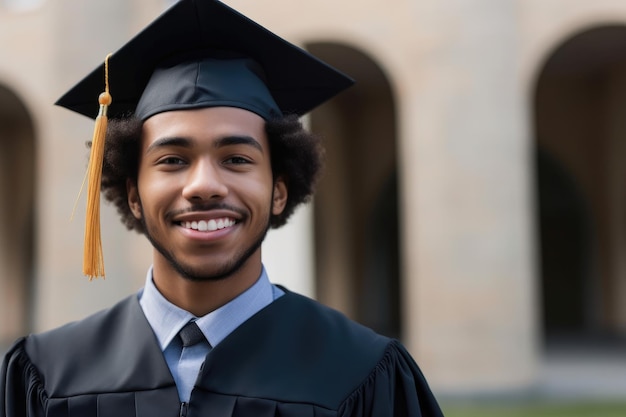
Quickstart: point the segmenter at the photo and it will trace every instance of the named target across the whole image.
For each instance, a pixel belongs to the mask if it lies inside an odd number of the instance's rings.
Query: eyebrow
[[[176,147],[191,148],[192,146],[192,142],[190,139],[182,137],[165,137],[156,140],[148,146],[145,153],[149,153],[155,149],[160,148],[172,146]]]
[[[261,152],[263,152],[263,149],[261,145],[257,140],[252,137],[248,136],[225,136],[215,141],[214,146],[218,148],[226,146],[241,145],[246,145],[251,146],[257,149]]]
[[[246,145],[251,146],[262,152],[264,151],[260,143],[252,137],[248,136],[235,135],[233,136],[227,136],[217,139],[214,143],[214,147],[217,148],[228,146],[241,145]],[[160,148],[173,146],[174,147],[190,148],[194,145],[191,139],[183,137],[165,137],[156,140],[148,146],[145,153],[149,153],[155,149]]]

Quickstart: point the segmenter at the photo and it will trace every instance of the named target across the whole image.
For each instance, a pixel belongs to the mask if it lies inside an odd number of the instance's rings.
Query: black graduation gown
[[[7,354],[0,370],[0,417],[44,416],[55,417],[175,417],[180,415],[222,417],[274,417],[386,416],[437,417],[443,416],[420,370],[402,345],[349,320],[339,313],[303,296],[288,292],[240,326],[209,353],[202,368],[188,404],[180,405],[176,387],[155,337],[134,295],[109,309],[52,331],[18,340]]]

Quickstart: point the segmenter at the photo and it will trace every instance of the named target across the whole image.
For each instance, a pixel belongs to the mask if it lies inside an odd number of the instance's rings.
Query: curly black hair
[[[276,228],[283,226],[299,204],[309,201],[313,193],[322,169],[324,152],[319,137],[304,129],[297,116],[290,115],[267,121],[265,127],[270,148],[271,164],[274,179],[280,177],[285,181],[288,191],[288,198],[283,212],[279,215],[271,215],[270,226]],[[110,120],[105,145],[101,187],[105,199],[115,205],[121,217],[122,223],[130,230],[144,233],[143,223],[133,216],[128,203],[127,180],[137,181],[142,123],[138,118],[131,116],[126,118]]]

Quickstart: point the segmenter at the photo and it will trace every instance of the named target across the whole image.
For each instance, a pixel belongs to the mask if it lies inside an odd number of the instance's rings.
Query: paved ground
[[[599,399],[616,399],[626,401],[626,344],[622,341],[597,343],[557,344],[549,346],[543,358],[538,387],[539,394],[549,398],[578,399],[582,398]]]

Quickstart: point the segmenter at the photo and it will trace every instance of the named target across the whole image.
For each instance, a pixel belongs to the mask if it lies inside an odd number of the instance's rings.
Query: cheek
[[[183,197],[183,190],[187,180],[185,175],[146,170],[145,172],[140,172],[138,179],[138,188],[143,210],[146,216],[155,217],[162,217],[171,210],[182,208],[188,204]]]
[[[141,207],[144,213],[147,212],[154,211],[155,207],[159,207],[159,200],[162,199],[163,189],[163,182],[160,182],[152,176],[148,174],[139,172],[138,181],[138,191]]]

